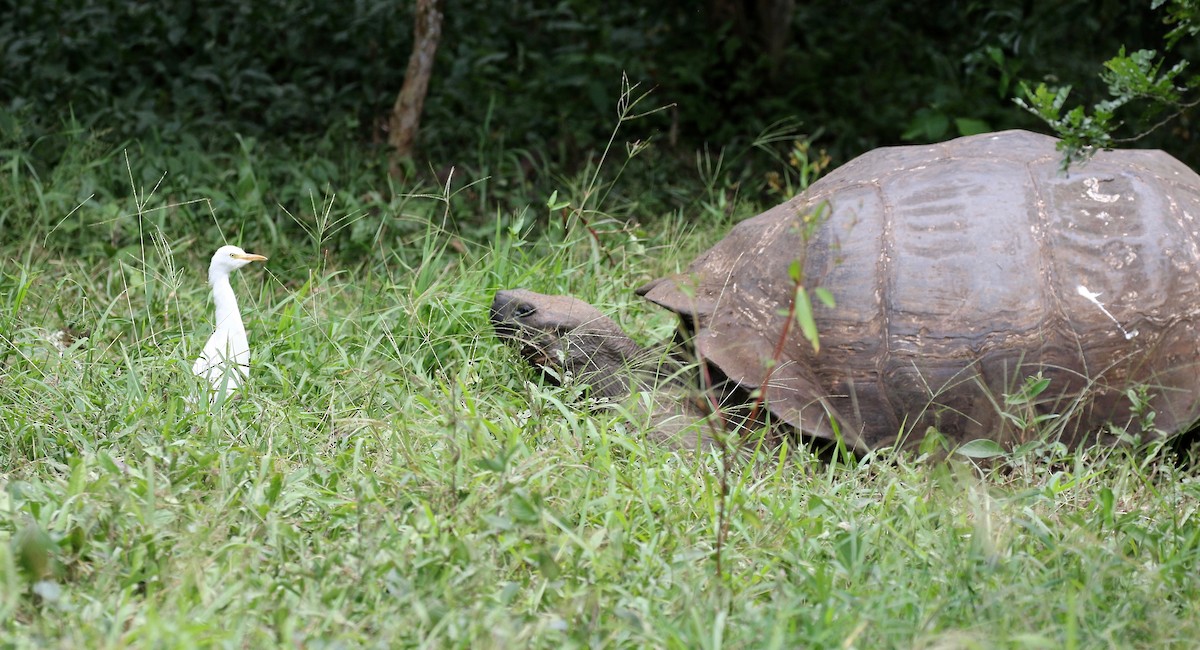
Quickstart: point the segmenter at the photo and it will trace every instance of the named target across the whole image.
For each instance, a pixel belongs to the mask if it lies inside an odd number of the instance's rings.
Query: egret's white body
[[[212,387],[212,400],[216,401],[225,397],[238,387],[249,372],[250,354],[249,345],[237,301],[230,282],[230,273],[254,261],[266,261],[266,256],[248,253],[236,246],[223,246],[213,255],[209,270],[209,281],[215,306],[215,330],[206,342],[201,355],[193,364],[193,373],[206,379]]]

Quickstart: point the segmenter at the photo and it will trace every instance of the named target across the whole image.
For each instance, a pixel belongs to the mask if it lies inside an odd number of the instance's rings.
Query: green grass
[[[642,435],[613,416],[572,407],[570,391],[544,385],[490,334],[486,317],[492,289],[513,286],[577,293],[613,313],[645,342],[670,335],[671,318],[638,303],[629,288],[678,266],[725,231],[727,209],[701,190],[697,225],[628,210],[651,227],[631,228],[598,212],[588,218],[600,242],[577,224],[565,228],[539,204],[501,212],[426,188],[398,194],[352,167],[328,209],[329,189],[302,178],[308,165],[244,153],[205,155],[198,149],[146,161],[92,150],[48,175],[10,164],[3,182],[0,306],[0,647],[658,647],[1187,648],[1200,639],[1200,482],[1171,463],[1122,450],[1014,459],[991,468],[891,454],[859,464],[824,464],[798,450],[795,462],[735,467],[726,501],[728,526],[717,574],[721,459],[680,455],[644,444]],[[204,269],[222,234],[272,260],[240,271],[234,280],[254,352],[252,377],[240,398],[211,414],[184,401],[201,388],[189,369],[212,323]],[[48,339],[64,326],[88,334],[62,353]],[[188,179],[167,175],[172,191],[150,192],[158,175],[181,164]],[[295,220],[266,203],[265,194],[302,197],[285,203]],[[577,200],[587,185],[563,181],[565,199]],[[104,191],[79,196],[89,177]],[[342,163],[325,163],[335,184]]]

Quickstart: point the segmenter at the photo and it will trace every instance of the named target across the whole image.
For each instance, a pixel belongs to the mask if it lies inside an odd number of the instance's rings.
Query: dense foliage
[[[1200,76],[1188,71],[1197,51],[1195,38],[1200,32],[1200,3],[1195,0],[1153,0],[1151,6],[1164,11],[1164,22],[1172,27],[1163,40],[1167,54],[1155,49],[1121,50],[1104,63],[1100,78],[1106,84],[1106,96],[1092,105],[1089,111],[1083,104],[1067,108],[1072,86],[1041,83],[1032,88],[1024,87],[1024,97],[1017,97],[1018,103],[1044,120],[1061,138],[1060,148],[1067,152],[1067,161],[1086,157],[1098,149],[1124,145],[1147,138],[1160,129],[1167,131],[1154,139],[1178,145],[1180,140],[1191,140],[1189,111],[1200,104],[1194,93],[1200,85]],[[1195,143],[1188,143],[1188,151],[1194,151]]]
[[[268,0],[246,3],[182,0],[159,2],[129,2],[125,0],[69,0],[62,2],[13,2],[0,26],[4,68],[0,88],[8,109],[28,116],[64,119],[71,110],[86,127],[114,131],[119,137],[213,129],[280,135],[298,132],[319,133],[342,119],[371,116],[392,99],[399,86],[410,25],[399,3],[383,0],[317,4],[293,0]]]
[[[667,141],[686,156],[701,146],[721,147],[747,140],[778,119],[799,119],[839,160],[879,144],[936,140],[976,131],[1038,124],[1035,118],[1012,106],[1020,81],[1069,80],[1085,92],[1098,85],[1096,66],[1121,48],[1155,48],[1170,27],[1141,0],[1034,0],[847,3],[823,0],[798,4],[777,48],[764,46],[765,26],[746,15],[756,3],[709,2],[624,3],[446,0],[446,26],[426,109],[424,151],[436,166],[469,164],[496,151],[515,151],[529,159],[577,163],[607,141],[622,73],[656,91],[656,102],[674,107],[649,120],[640,136]],[[329,3],[275,0],[250,3],[98,0],[22,3],[9,1],[0,29],[0,123],[8,133],[21,117],[27,141],[57,129],[72,113],[83,126],[119,137],[166,137],[186,132],[226,138],[232,132],[265,137],[311,137],[333,130],[365,142],[375,141],[403,77],[411,42],[411,24],[407,3],[381,0]]]

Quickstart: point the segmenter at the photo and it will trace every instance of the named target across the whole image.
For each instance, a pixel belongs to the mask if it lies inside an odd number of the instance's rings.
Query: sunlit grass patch
[[[424,190],[389,200],[351,183],[311,200],[301,226],[280,211],[247,218],[214,201],[211,210],[160,194],[139,213],[124,197],[99,197],[75,214],[79,230],[4,235],[0,250],[0,638],[14,647],[201,646],[726,647],[1191,647],[1200,635],[1200,487],[1191,471],[1132,450],[1065,452],[1051,446],[981,466],[961,457],[919,461],[908,453],[882,453],[868,462],[826,463],[797,448],[791,461],[737,464],[722,495],[720,454],[687,455],[646,444],[644,434],[611,409],[580,409],[573,389],[545,385],[487,327],[488,306],[495,288],[519,286],[584,295],[649,342],[671,336],[674,319],[637,301],[631,288],[681,265],[725,228],[691,226],[679,216],[645,215],[641,227],[598,210],[587,218],[598,236],[539,203],[519,213],[489,212],[473,236],[454,224],[468,219],[446,192]],[[251,377],[236,399],[211,412],[184,399],[205,387],[189,370],[213,323],[204,269],[221,235],[271,257],[264,267],[244,269],[234,282],[252,349]],[[240,179],[274,174],[251,158]],[[367,224],[386,225],[358,243],[348,233]],[[700,190],[712,217],[729,212]],[[120,228],[116,245],[89,240]],[[216,165],[193,150],[200,175]]]

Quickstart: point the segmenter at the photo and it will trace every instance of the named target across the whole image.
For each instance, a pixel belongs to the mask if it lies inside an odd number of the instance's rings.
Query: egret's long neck
[[[224,323],[234,322],[240,318],[239,309],[236,297],[233,291],[227,274],[216,274],[210,273],[210,281],[215,308],[215,325],[219,327]]]

